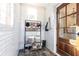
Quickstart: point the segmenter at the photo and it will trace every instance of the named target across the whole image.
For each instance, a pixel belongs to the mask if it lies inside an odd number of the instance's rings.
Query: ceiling
[[[58,5],[58,3],[24,3],[22,4],[27,4],[35,6],[39,6],[43,7],[52,6],[53,7]]]

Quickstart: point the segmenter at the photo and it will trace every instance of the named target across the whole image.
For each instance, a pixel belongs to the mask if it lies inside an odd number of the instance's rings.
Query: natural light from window
[[[5,25],[13,26],[13,4],[9,3],[0,3],[0,24]]]

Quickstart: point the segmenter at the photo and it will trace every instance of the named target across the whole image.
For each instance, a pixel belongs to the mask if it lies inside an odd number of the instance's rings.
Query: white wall
[[[48,45],[46,45],[48,49],[49,49],[53,52],[56,52],[56,38],[57,40],[56,35],[56,8],[57,7],[53,6],[48,5],[46,8],[46,20],[47,18],[47,21],[50,16],[51,24],[51,29],[50,30],[45,32],[45,38],[47,43],[46,44]]]
[[[44,26],[45,14],[45,8],[36,6],[25,4],[21,4],[21,36],[20,45],[20,49],[23,49],[24,47],[24,24],[25,22],[23,21],[27,20],[27,7],[30,7],[28,6],[36,8],[38,12],[37,13],[37,19],[39,22],[40,20],[42,24],[42,28],[41,32],[42,30],[41,34],[42,32],[41,39],[44,40]]]
[[[14,20],[13,18],[14,22],[14,25],[11,27],[7,29],[7,28],[5,24],[4,26],[0,24],[0,56],[14,56],[18,54],[19,48],[19,43],[20,35],[19,37],[20,32],[19,28],[20,30],[19,26],[20,28],[20,21],[19,23],[20,19],[20,5],[19,4],[15,4],[13,10],[14,8],[14,18],[13,16]],[[4,28],[5,26],[6,28]],[[6,30],[3,30],[4,29]]]

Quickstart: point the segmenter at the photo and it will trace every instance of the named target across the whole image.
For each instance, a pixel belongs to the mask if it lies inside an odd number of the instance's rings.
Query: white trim
[[[54,40],[54,51],[53,51],[57,56],[61,56],[56,52],[57,50],[57,46],[56,48],[57,40],[57,30],[55,29],[56,30],[54,35],[56,35],[55,38],[56,36],[56,40]],[[59,3],[56,7],[55,12],[57,12],[57,7],[58,7],[63,3]],[[57,21],[56,22],[56,29],[57,27]],[[55,18],[57,20],[56,15]]]
[[[60,6],[62,3],[59,3],[56,7],[56,8]]]
[[[61,55],[54,51],[52,52],[54,53],[58,56],[62,56]]]
[[[57,55],[58,56],[62,56],[57,53],[58,52],[52,51],[48,48],[47,48],[49,51]]]

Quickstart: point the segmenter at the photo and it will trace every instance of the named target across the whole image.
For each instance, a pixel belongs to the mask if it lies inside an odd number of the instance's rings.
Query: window
[[[0,3],[0,24],[5,25],[13,26],[13,4],[9,3]]]

